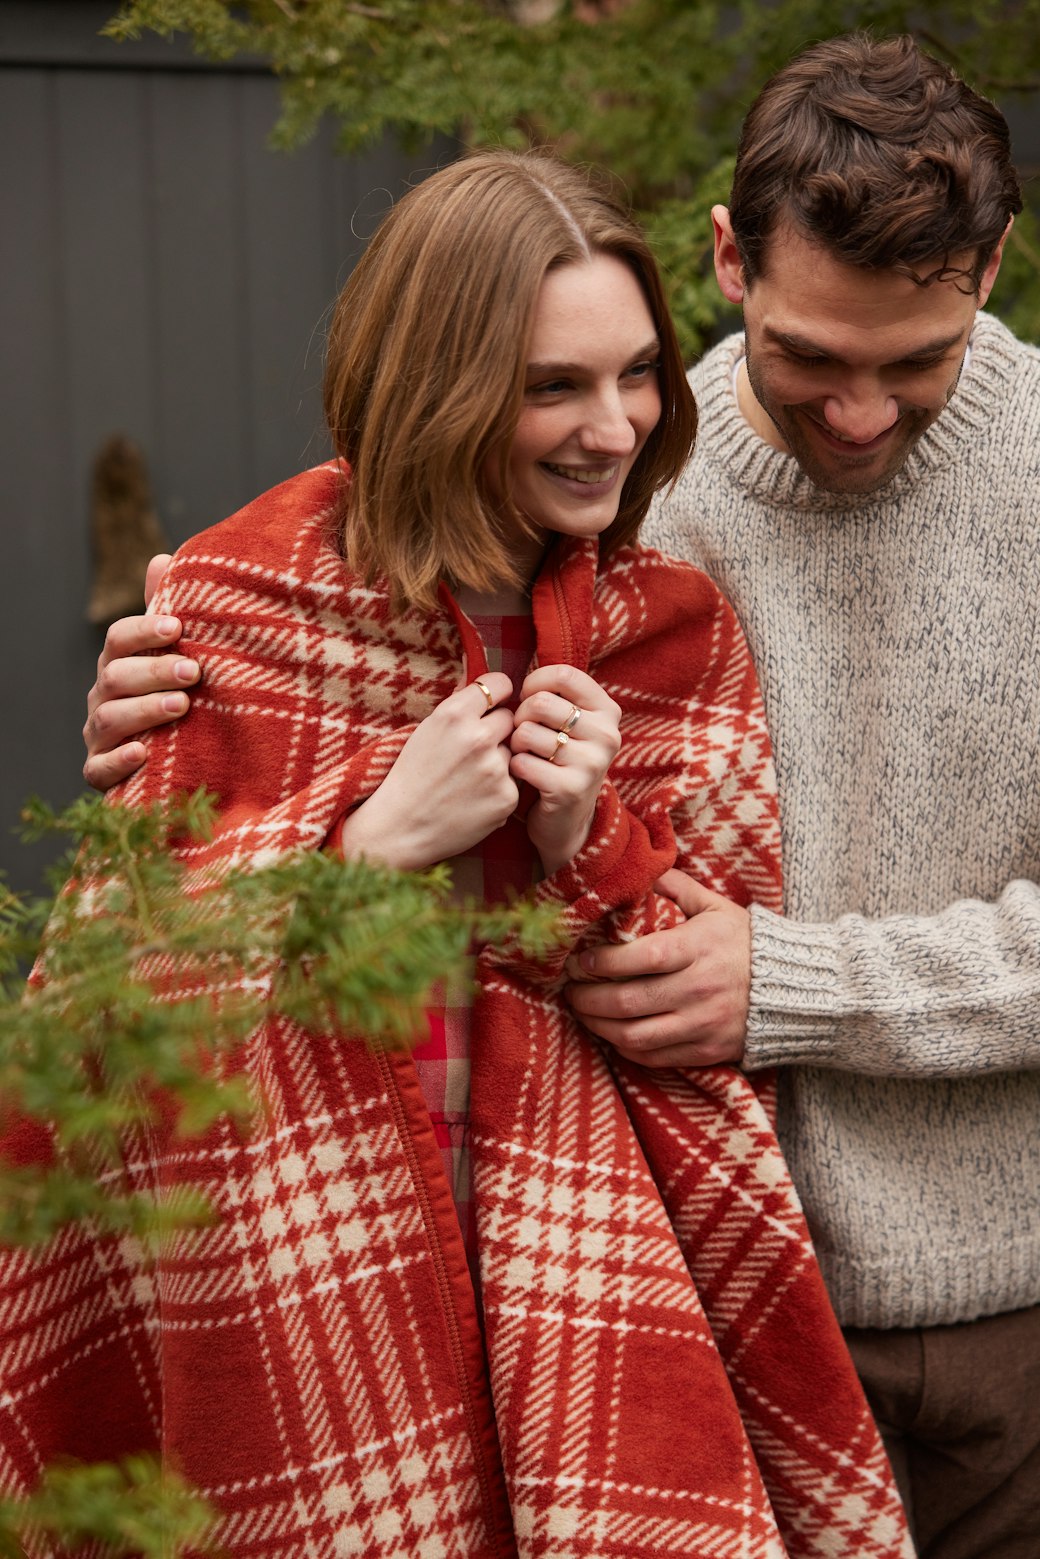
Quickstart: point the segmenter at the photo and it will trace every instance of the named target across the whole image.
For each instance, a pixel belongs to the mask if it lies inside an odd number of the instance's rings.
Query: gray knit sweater
[[[696,452],[678,486],[646,524],[646,541],[700,564],[727,593],[743,622],[761,679],[778,768],[787,919],[755,908],[748,1067],[781,1066],[781,1135],[840,1321],[854,1325],[915,1326],[959,1321],[1040,1302],[1040,519],[1040,351],[1019,343],[994,317],[978,315],[967,369],[951,402],[889,485],[867,498],[830,495],[811,485],[794,460],[762,443],[738,412],[731,381],[743,340],[734,336],[712,351],[690,376],[702,417]]]

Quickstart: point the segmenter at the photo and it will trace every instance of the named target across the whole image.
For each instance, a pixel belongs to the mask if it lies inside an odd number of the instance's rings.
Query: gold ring
[[[491,692],[486,683],[480,678],[476,678],[473,685],[477,686],[483,693],[487,701],[487,707],[484,712],[485,714],[495,707],[495,702]]]
[[[561,728],[564,733],[569,733],[577,723],[583,711],[577,706],[572,704],[570,713]]]
[[[548,762],[554,762],[561,748],[567,744],[570,739],[565,729],[560,729],[555,734],[555,745],[553,751],[549,757]]]

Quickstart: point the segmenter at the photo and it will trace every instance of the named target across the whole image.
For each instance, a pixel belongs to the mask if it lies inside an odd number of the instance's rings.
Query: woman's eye
[[[568,388],[567,380],[552,380],[528,386],[526,393],[530,395],[548,395],[562,392]]]
[[[628,377],[632,378],[641,379],[648,377],[657,371],[660,365],[659,360],[655,359],[637,363],[631,366],[628,371]]]

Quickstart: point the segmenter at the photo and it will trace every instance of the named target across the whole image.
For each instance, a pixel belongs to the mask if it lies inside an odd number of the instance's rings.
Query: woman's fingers
[[[486,715],[503,703],[512,694],[512,681],[502,672],[488,672],[456,691],[453,697],[465,699],[468,706],[476,696],[480,715]],[[479,698],[484,700],[483,708],[479,708]]]
[[[620,707],[588,673],[567,665],[550,665],[537,668],[526,677],[521,690],[521,700],[516,713],[516,723],[528,720],[560,728],[569,717],[573,709],[598,711],[618,721],[621,714]]]
[[[467,851],[502,824],[517,806],[518,788],[509,771],[512,713],[504,704],[513,689],[508,676],[491,672],[458,688],[418,724],[405,743],[386,777],[369,799],[348,816],[341,831],[342,847],[346,855],[365,855],[403,869],[418,869]]]
[[[620,746],[620,707],[588,674],[568,665],[540,666],[525,679],[510,741],[512,755],[510,770],[515,779],[530,783],[540,795],[527,817],[528,833],[538,850],[545,870],[550,873],[574,856],[587,839],[600,790]]]

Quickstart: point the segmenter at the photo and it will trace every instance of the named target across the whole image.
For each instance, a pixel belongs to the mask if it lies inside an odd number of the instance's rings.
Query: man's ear
[[[978,296],[978,307],[984,307],[994,284],[1000,267],[1005,243],[1011,230],[1014,220],[1013,214],[1009,219],[1002,235],[987,263],[981,279]]]
[[[725,206],[717,205],[711,211],[714,234],[714,264],[719,287],[726,299],[732,303],[739,304],[743,301],[744,289],[743,271],[735,243],[729,211]]]

